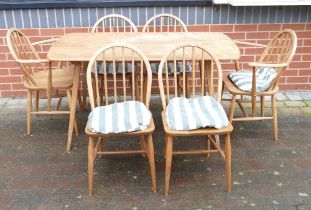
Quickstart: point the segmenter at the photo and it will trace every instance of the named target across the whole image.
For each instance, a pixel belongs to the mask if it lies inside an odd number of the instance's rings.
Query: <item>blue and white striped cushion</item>
[[[106,62],[106,67],[107,75],[113,74],[113,63],[111,62]],[[103,62],[97,62],[97,71],[99,75],[103,75],[104,73]],[[116,64],[116,74],[123,74],[123,67],[122,63],[118,62]],[[132,64],[128,62],[125,62],[125,73],[131,73],[132,71]]]
[[[176,70],[177,74],[183,73],[182,72],[182,68],[183,62],[179,61],[177,61],[176,64]],[[160,63],[151,63],[150,66],[151,64],[151,69],[153,73],[157,74]],[[168,63],[168,74],[173,74],[174,72],[174,63],[172,62],[170,63]],[[191,64],[188,62],[186,62],[185,69],[186,72],[191,72],[192,66],[191,68]],[[165,74],[165,68],[163,68],[162,73]]]
[[[170,129],[177,130],[191,130],[208,127],[213,127],[219,129],[223,128],[229,125],[228,119],[226,114],[221,104],[216,101],[214,97],[208,96],[201,96],[196,98],[188,99],[181,97],[176,97],[170,100],[166,112],[166,116],[168,125]]]
[[[271,84],[273,80],[277,74],[275,70],[273,68],[261,67],[257,69],[256,74],[256,91],[258,92],[262,92],[266,90]],[[252,71],[239,71],[235,72],[229,73],[229,77],[233,82],[236,86],[236,87],[244,91],[248,91],[248,92],[252,90]]]
[[[116,103],[105,106],[96,107],[96,108],[92,110],[88,117],[88,121],[87,125],[89,129],[93,132],[105,134],[138,131],[146,129],[149,125],[151,121],[151,113],[143,103],[136,101],[125,101],[127,102]]]

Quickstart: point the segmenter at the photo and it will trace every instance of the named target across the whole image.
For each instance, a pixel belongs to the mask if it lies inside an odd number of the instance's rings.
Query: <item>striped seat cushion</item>
[[[143,103],[136,101],[125,101],[127,102],[116,103],[105,106],[96,107],[89,115],[87,125],[89,129],[93,132],[105,134],[138,131],[146,129],[149,125],[151,121],[151,113]]]
[[[223,128],[228,126],[228,119],[224,110],[220,103],[216,101],[214,97],[208,96],[201,96],[196,98],[188,99],[180,97],[176,97],[170,100],[166,112],[166,116],[168,125],[170,129],[177,130],[191,130],[208,127],[213,127],[219,129]]]
[[[157,74],[159,67],[160,63],[151,63],[150,66],[151,64],[151,69],[153,73]],[[177,74],[183,73],[182,72],[182,68],[183,62],[179,61],[177,62],[176,63],[176,70]],[[170,63],[168,63],[168,74],[173,74],[174,72],[174,63],[172,62]],[[188,62],[186,62],[185,69],[186,72],[191,72],[191,70],[192,68],[190,63]],[[162,71],[163,73],[164,75],[165,73],[165,69],[164,67]]]
[[[111,62],[106,62],[106,67],[107,75],[109,75],[113,74],[113,63]],[[103,62],[97,62],[97,71],[99,75],[103,75],[104,73]],[[116,74],[122,74],[123,72],[123,68],[122,63],[118,62],[116,64]],[[132,64],[128,62],[125,62],[125,73],[131,73],[132,71]]]
[[[268,89],[271,84],[277,73],[273,68],[261,67],[257,69],[256,74],[256,91],[258,92],[262,92]],[[252,90],[252,71],[239,71],[235,72],[229,73],[229,77],[233,82],[237,88],[244,91],[248,91],[248,92]]]

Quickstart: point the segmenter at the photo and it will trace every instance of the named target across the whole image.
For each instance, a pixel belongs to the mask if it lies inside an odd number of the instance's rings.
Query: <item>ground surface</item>
[[[0,209],[154,209],[307,209],[311,208],[311,101],[298,98],[291,100],[287,97],[278,102],[279,108],[279,143],[274,143],[271,121],[260,122],[234,123],[234,131],[232,135],[232,172],[233,177],[231,194],[225,191],[225,173],[224,162],[218,154],[213,154],[209,157],[203,156],[180,156],[173,158],[171,182],[171,192],[168,197],[164,197],[164,171],[165,161],[163,157],[163,146],[164,136],[160,117],[161,105],[158,98],[153,98],[151,108],[155,119],[156,129],[154,137],[157,179],[157,193],[151,193],[151,182],[147,159],[140,156],[115,156],[105,157],[96,161],[94,183],[94,194],[91,198],[87,194],[87,178],[86,174],[87,164],[87,138],[84,132],[84,128],[88,112],[78,113],[80,136],[73,141],[73,149],[69,152],[65,151],[68,117],[32,117],[32,135],[25,135],[26,121],[24,101],[16,102],[8,101],[0,106]],[[186,139],[180,138],[174,142],[174,148],[204,148],[204,143],[203,139],[191,138]],[[110,139],[107,143],[109,149],[138,147],[138,140],[128,139]]]

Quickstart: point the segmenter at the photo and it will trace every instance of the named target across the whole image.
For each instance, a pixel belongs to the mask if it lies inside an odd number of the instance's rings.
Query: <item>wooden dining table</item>
[[[72,98],[70,106],[70,115],[67,145],[67,150],[70,150],[72,139],[73,127],[76,111],[76,105],[78,93],[80,70],[82,69],[85,79],[87,62],[91,59],[92,55],[102,46],[110,44],[114,42],[130,44],[140,49],[146,56],[150,62],[159,62],[166,52],[175,46],[182,43],[191,43],[198,44],[208,49],[221,61],[226,60],[238,60],[240,57],[240,53],[239,49],[232,39],[220,32],[150,32],[146,33],[138,32],[132,33],[134,32],[105,32],[103,33],[70,33],[63,36],[53,43],[47,54],[47,58],[52,61],[59,62],[64,61],[71,62],[76,64],[74,80],[72,91]],[[85,92],[83,99],[85,105],[86,97]],[[81,68],[81,63],[83,67]]]

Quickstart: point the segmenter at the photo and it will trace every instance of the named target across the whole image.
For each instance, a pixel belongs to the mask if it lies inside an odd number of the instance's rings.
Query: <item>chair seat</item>
[[[274,78],[276,77],[277,73],[273,68],[272,68],[261,67],[256,70],[256,92],[262,92],[268,89],[270,86]],[[253,75],[252,71],[235,71],[237,72],[233,72],[229,73],[229,77],[235,85],[235,86],[241,90],[250,92],[252,89],[252,75]]]
[[[157,63],[152,63],[150,64],[151,66],[152,73],[157,74],[158,72],[159,67],[160,63],[156,62]],[[177,61],[176,64],[177,64],[176,67],[176,72],[177,74],[181,74],[182,72],[183,62],[179,61]],[[174,64],[175,63],[171,62],[169,63],[168,64],[168,74],[173,74],[174,72]],[[191,70],[192,68],[190,63],[188,62],[186,62],[185,69],[185,70],[187,73],[192,71]],[[161,73],[165,74],[165,68],[163,68],[163,72]]]
[[[200,97],[188,99],[180,97],[176,97],[170,100],[167,107],[166,114],[166,120],[169,128],[173,130],[185,131],[186,130],[193,130],[201,128],[209,127],[213,127],[219,129],[227,127],[229,123],[227,116],[223,108],[220,103],[216,101],[214,97],[208,96],[200,96]]]
[[[52,87],[55,89],[67,89],[72,87],[73,83],[74,76],[74,72],[73,68],[63,68],[61,69],[53,69],[52,72]],[[25,80],[24,83],[25,88],[30,89],[39,90],[43,90],[47,89],[48,77],[48,71],[41,71],[33,74],[33,78],[36,83],[36,86],[28,84]]]
[[[104,75],[104,73],[103,62],[97,62],[97,71],[99,76]],[[106,62],[106,67],[107,75],[112,75],[113,73],[113,63],[111,62]],[[116,74],[123,74],[123,67],[121,62],[119,62],[115,64],[116,66]],[[131,73],[132,71],[132,64],[127,62],[125,62],[125,74]]]
[[[150,124],[152,120],[152,116],[151,113],[143,103],[136,101],[126,101],[124,102],[116,103],[105,106],[96,107],[96,108],[92,110],[88,117],[87,127],[91,132],[96,133],[102,134],[121,133],[139,131],[146,129]]]
[[[231,94],[240,95],[247,95],[251,96],[252,94],[251,92],[247,91],[240,90],[240,89],[236,87],[236,86],[233,82],[229,77],[229,75],[225,75],[223,78],[223,81],[226,87]],[[259,96],[266,95],[272,95],[276,93],[279,89],[278,85],[277,87],[276,85],[273,89],[262,92],[259,92],[255,94]]]

